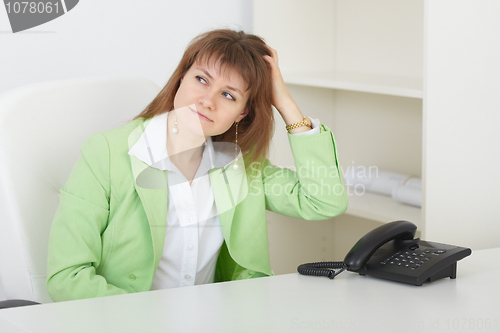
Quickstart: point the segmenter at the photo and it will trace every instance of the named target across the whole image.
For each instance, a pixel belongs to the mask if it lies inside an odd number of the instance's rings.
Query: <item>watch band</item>
[[[296,128],[303,126],[310,126],[311,128],[311,122],[307,117],[303,117],[305,118],[300,122],[288,125],[287,127],[286,125],[286,129],[288,132],[293,129]]]

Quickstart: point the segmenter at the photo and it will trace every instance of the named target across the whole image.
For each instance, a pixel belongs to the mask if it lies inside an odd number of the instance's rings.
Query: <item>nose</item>
[[[215,93],[209,90],[202,95],[200,97],[199,101],[201,105],[205,108],[212,110],[214,110],[215,106]]]

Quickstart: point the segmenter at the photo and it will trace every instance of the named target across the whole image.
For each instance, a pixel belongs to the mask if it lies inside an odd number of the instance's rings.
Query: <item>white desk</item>
[[[40,305],[0,310],[0,332],[65,332],[250,332],[461,332],[465,331],[500,332],[500,270],[499,265],[500,249],[476,251],[458,263],[457,280],[444,279],[418,287],[362,276],[349,272],[342,273],[333,280],[294,274],[240,281],[76,301]]]

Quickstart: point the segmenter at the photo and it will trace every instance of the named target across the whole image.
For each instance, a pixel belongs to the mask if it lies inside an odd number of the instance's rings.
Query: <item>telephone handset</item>
[[[347,254],[343,262],[320,262],[300,265],[298,269],[299,273],[306,275],[326,276],[333,279],[337,275],[346,270],[365,275],[421,286],[423,282],[431,282],[444,277],[456,278],[457,261],[471,254],[471,249],[462,247],[414,239],[417,227],[413,223],[406,221],[395,221],[381,226],[369,232],[358,241]]]

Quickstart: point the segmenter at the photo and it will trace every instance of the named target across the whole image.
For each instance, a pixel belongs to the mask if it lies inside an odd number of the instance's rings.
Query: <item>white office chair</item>
[[[0,96],[0,302],[2,307],[30,304],[14,301],[18,299],[42,303],[52,302],[46,290],[46,273],[48,241],[51,223],[59,203],[59,190],[65,183],[79,155],[81,145],[92,133],[117,127],[129,121],[147,106],[160,90],[158,86],[145,78],[125,77],[105,77],[101,78],[88,78],[40,83],[14,89]]]

